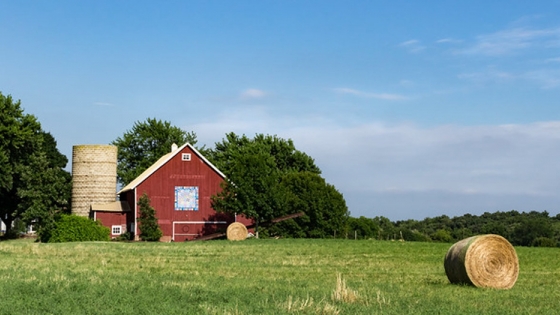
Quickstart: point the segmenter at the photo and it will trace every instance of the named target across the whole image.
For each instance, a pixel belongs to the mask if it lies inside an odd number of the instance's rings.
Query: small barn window
[[[182,153],[182,161],[191,161],[191,154],[189,153]]]
[[[187,210],[198,211],[199,203],[199,188],[196,186],[175,186],[175,210],[183,211]]]
[[[122,226],[118,225],[113,225],[112,228],[112,235],[121,235],[122,233]]]

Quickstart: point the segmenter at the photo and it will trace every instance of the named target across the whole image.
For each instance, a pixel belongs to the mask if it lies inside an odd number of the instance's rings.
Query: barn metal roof
[[[131,210],[127,202],[123,201],[115,201],[113,202],[101,204],[92,204],[91,206],[91,210],[93,211],[110,212],[130,212]]]
[[[175,156],[181,152],[185,147],[189,147],[195,154],[209,166],[218,174],[223,178],[226,176],[189,143],[185,143],[185,144],[169,153],[163,156],[157,161],[136,178],[123,188],[117,193],[118,195],[127,191],[133,190],[151,175],[164,165]]]

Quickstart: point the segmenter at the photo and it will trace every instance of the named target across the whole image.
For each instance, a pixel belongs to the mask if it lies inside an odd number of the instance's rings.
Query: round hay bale
[[[227,239],[233,241],[245,240],[247,237],[248,232],[246,226],[243,224],[239,222],[234,222],[228,226],[226,234],[227,234]]]
[[[445,257],[444,264],[445,271],[450,282],[460,284],[468,284],[480,287],[502,289],[509,289],[513,287],[518,277],[519,269],[519,264],[517,255],[512,245],[504,238],[498,235],[489,234],[470,237],[462,240],[454,244],[448,251]]]

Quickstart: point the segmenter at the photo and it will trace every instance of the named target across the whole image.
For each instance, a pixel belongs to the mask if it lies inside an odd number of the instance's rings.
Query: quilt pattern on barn
[[[198,211],[199,201],[199,196],[198,187],[196,186],[187,187],[183,186],[176,186],[175,189],[175,210],[191,210]]]

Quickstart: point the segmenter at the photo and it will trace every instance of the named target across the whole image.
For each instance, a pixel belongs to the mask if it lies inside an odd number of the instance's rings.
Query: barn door
[[[174,241],[180,241],[191,240],[197,238],[201,236],[210,234],[215,232],[221,229],[224,230],[227,228],[227,221],[173,221],[173,228],[172,237]]]
[[[173,241],[181,241],[190,240],[198,237],[202,229],[202,224],[198,223],[184,222],[173,222]]]

